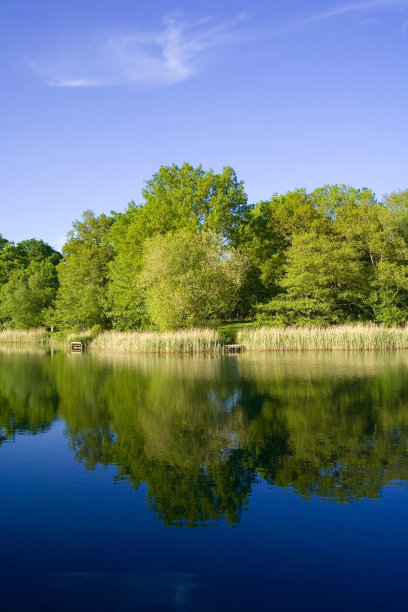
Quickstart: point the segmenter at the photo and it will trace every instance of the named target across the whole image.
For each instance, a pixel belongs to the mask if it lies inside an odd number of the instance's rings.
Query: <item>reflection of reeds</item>
[[[302,327],[274,328],[249,328],[240,330],[237,335],[237,341],[249,350],[284,351],[323,350],[383,350],[408,348],[408,328],[392,327],[388,328],[375,325],[345,325],[325,328],[317,327],[306,328]]]
[[[44,329],[40,328],[38,329],[20,330],[14,329],[10,329],[0,330],[0,343],[29,343],[44,344],[48,343],[49,339],[49,333]]]
[[[90,350],[118,352],[173,353],[199,353],[220,351],[222,346],[219,334],[217,331],[209,329],[191,329],[172,332],[106,332],[98,335],[89,346]]]
[[[270,380],[280,380],[285,385],[295,385],[294,380],[315,381],[334,381],[339,379],[346,381],[379,377],[388,375],[392,372],[403,372],[408,370],[408,351],[404,350],[383,352],[371,350],[363,351],[319,351],[248,351],[236,357],[240,375],[264,383]]]
[[[49,353],[50,349],[42,344],[34,344],[30,345],[21,343],[13,343],[11,342],[7,345],[0,345],[0,354],[14,354],[37,355],[45,355]]]

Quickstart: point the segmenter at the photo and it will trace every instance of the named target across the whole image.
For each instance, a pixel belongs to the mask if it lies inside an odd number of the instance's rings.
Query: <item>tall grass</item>
[[[237,343],[244,345],[246,349],[256,351],[356,350],[384,350],[408,348],[408,327],[383,327],[375,325],[345,325],[325,328],[318,327],[314,328],[297,327],[277,328],[273,327],[253,328],[248,327],[237,331]],[[210,329],[191,329],[174,332],[102,332],[92,339],[90,331],[86,331],[79,334],[69,334],[60,339],[52,337],[51,346],[57,345],[59,340],[61,345],[68,346],[71,340],[80,340],[89,346],[89,350],[114,353],[221,353],[223,345],[220,332]],[[17,330],[0,330],[0,344],[50,344],[50,335],[45,329]]]
[[[12,329],[8,329],[0,330],[0,343],[26,343],[47,344],[49,341],[49,335],[46,329],[39,328],[37,329],[22,330]]]
[[[276,328],[252,328],[240,330],[237,334],[237,341],[249,350],[282,351],[329,350],[384,350],[408,348],[408,327],[383,327],[375,325],[341,325],[324,328],[319,327],[313,328],[298,327]]]
[[[217,331],[209,329],[190,329],[173,332],[105,332],[98,335],[92,342],[89,347],[90,350],[101,351],[135,353],[193,353],[216,352],[221,350],[222,346],[219,334]]]

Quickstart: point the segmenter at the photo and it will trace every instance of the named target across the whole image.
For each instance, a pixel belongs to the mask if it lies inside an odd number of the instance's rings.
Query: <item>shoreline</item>
[[[94,337],[88,329],[78,333],[49,332],[43,329],[33,330],[0,330],[0,345],[35,345],[55,349],[70,349],[70,342],[82,342],[85,351],[99,353],[144,354],[239,354],[228,350],[231,345],[218,330],[204,328],[171,332],[139,331],[126,332],[108,331],[97,333]],[[280,353],[293,352],[386,351],[408,349],[408,327],[389,327],[373,325],[341,325],[324,328],[314,327],[293,327],[279,328],[271,327],[239,329],[236,334],[236,344],[242,347],[242,352],[269,352]]]

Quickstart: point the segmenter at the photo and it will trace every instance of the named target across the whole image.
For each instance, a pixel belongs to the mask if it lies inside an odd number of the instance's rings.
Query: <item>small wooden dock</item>
[[[76,353],[81,352],[83,351],[83,347],[82,342],[71,342],[71,352]]]
[[[223,350],[227,353],[240,353],[244,352],[245,348],[244,345],[238,344],[231,344],[229,345],[224,345]]]

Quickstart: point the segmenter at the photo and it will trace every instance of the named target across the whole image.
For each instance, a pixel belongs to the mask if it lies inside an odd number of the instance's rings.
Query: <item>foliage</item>
[[[273,314],[272,320],[277,324],[317,325],[332,324],[368,318],[364,308],[364,291],[367,286],[364,276],[365,268],[359,265],[358,254],[351,243],[336,235],[326,236],[314,232],[295,236],[286,256],[285,275],[280,284],[281,289],[285,291],[260,310],[265,314],[269,309]],[[262,315],[257,318],[262,321]]]
[[[49,245],[40,240],[33,239],[22,241],[16,245],[12,242],[9,242],[0,235],[0,287],[9,281],[10,275],[19,270],[24,270],[29,267],[31,263],[39,263],[46,260],[56,266],[61,258],[61,254],[56,251]]]
[[[141,279],[145,287],[146,309],[152,322],[161,330],[214,325],[220,320],[228,317],[233,311],[239,289],[245,274],[246,260],[233,249],[226,250],[220,237],[210,232],[201,231],[193,233],[186,230],[180,230],[163,236],[159,235],[146,241]]]
[[[112,258],[112,248],[108,239],[108,232],[113,222],[113,218],[102,215],[96,217],[92,211],[85,211],[81,221],[75,221],[66,243],[63,248],[64,259],[58,266],[60,285],[56,303],[55,322],[60,328],[78,328],[83,329],[98,324],[105,326],[109,325],[109,320],[105,313],[108,265]]]
[[[274,271],[277,282],[269,302],[260,306],[258,318],[259,322],[281,325],[327,325],[357,321],[373,321],[389,325],[405,323],[408,319],[408,279],[407,275],[408,247],[400,218],[394,214],[390,207],[376,202],[371,191],[327,186],[313,192],[307,197],[312,205],[308,217],[310,222],[308,227],[298,228],[291,235],[284,250],[272,254],[270,261],[280,261]]]
[[[23,329],[28,329],[48,324],[57,293],[58,285],[56,267],[62,256],[50,246],[40,240],[32,239],[20,242],[16,245],[1,238],[0,243],[0,319],[5,326]]]
[[[199,230],[210,231],[222,236],[224,243],[230,245],[237,245],[248,207],[243,185],[237,178],[232,168],[226,166],[219,175],[212,170],[204,171],[201,166],[195,168],[186,163],[179,167],[175,165],[161,167],[146,184],[143,191],[144,203],[139,206],[132,201],[124,214],[115,216],[116,222],[113,226],[110,234],[115,253],[114,261],[110,264],[108,295],[108,310],[114,326],[120,329],[131,329],[148,324],[140,275],[142,266],[146,240],[157,235],[184,229],[193,233]]]
[[[193,231],[200,229],[211,231],[222,236],[225,240],[234,242],[247,206],[247,198],[243,188],[243,183],[239,182],[232,168],[225,166],[220,174],[214,173],[212,169],[204,171],[201,166],[195,168],[185,162],[180,168],[176,165],[168,166],[162,166],[152,179],[147,181],[143,193],[145,204],[143,208],[143,222],[147,235],[151,236],[158,232],[162,233],[183,228]]]
[[[58,284],[56,268],[50,261],[31,262],[27,269],[14,271],[9,280],[2,288],[0,292],[1,307],[0,312],[1,317],[11,327],[26,329],[47,325],[50,318],[50,312],[55,300]]]
[[[130,203],[124,213],[97,216],[88,209],[80,222],[75,220],[62,256],[41,240],[32,239],[15,244],[0,236],[0,324],[4,327],[25,328],[41,325],[62,330],[78,330],[94,327],[124,331],[152,329],[168,330],[194,326],[215,326],[219,321],[256,319],[257,324],[279,326],[326,326],[339,324],[371,322],[387,326],[408,324],[408,191],[390,193],[380,203],[369,188],[358,189],[344,185],[326,185],[309,192],[299,189],[272,197],[255,205],[248,204],[243,184],[229,166],[218,173],[185,163],[180,166],[162,166],[145,185],[142,204]]]

